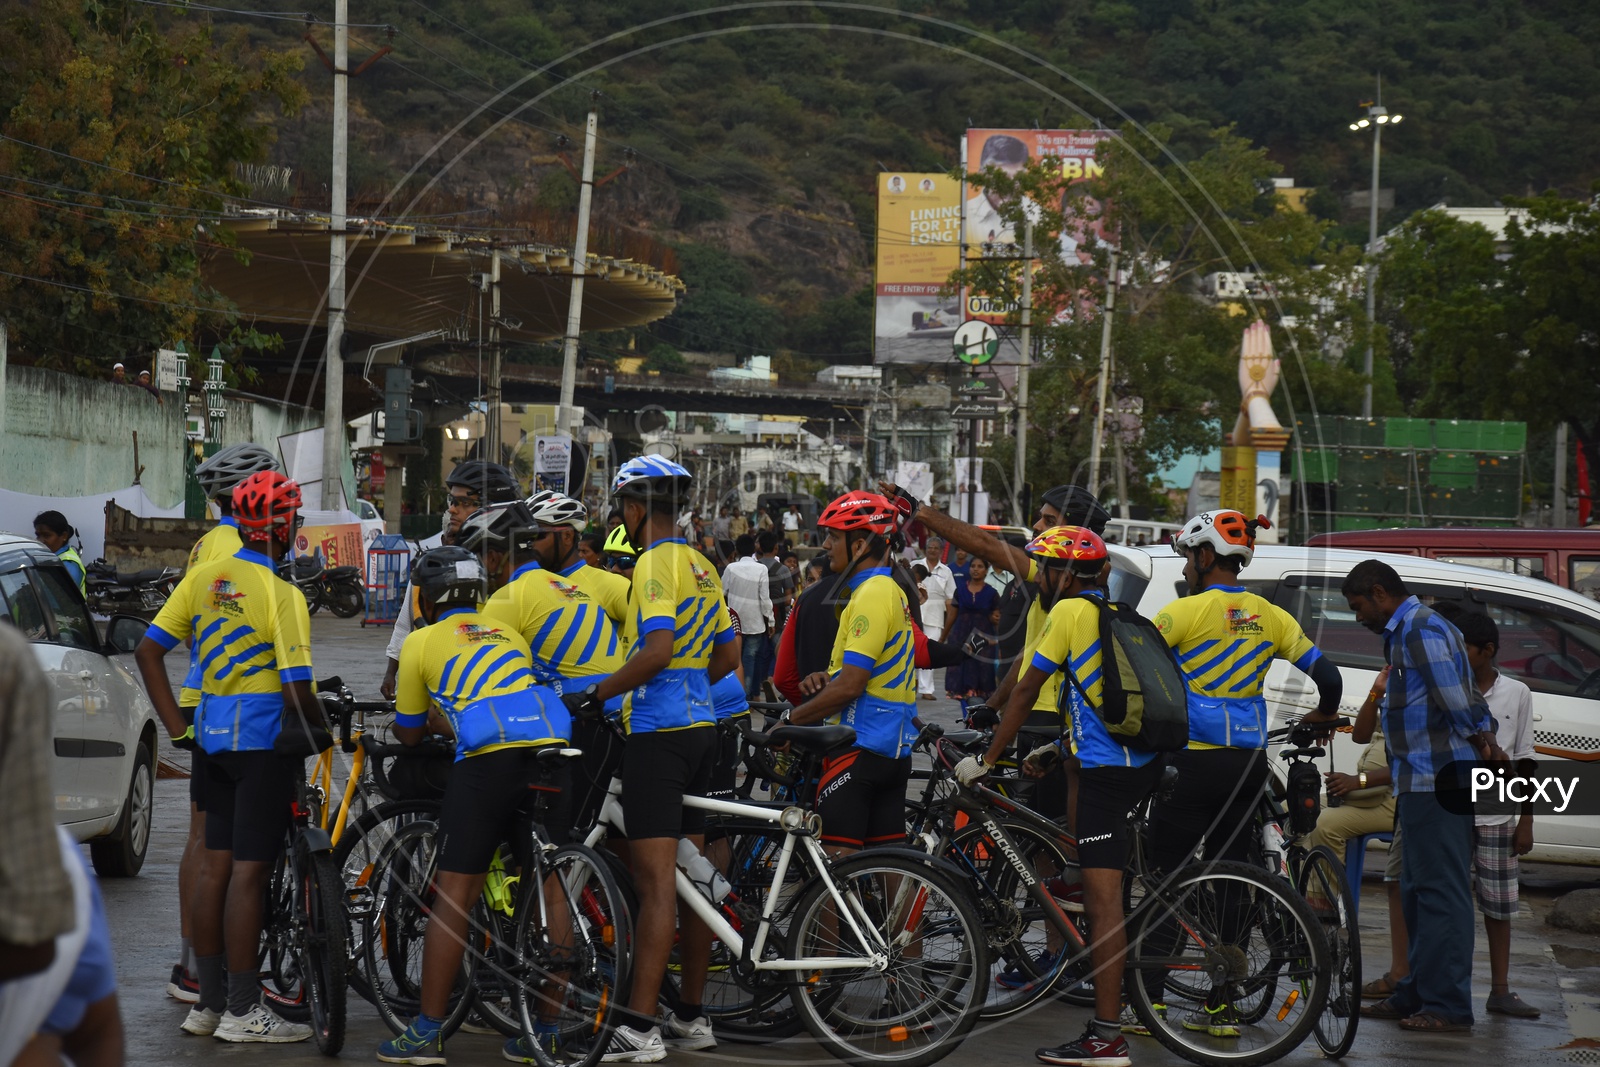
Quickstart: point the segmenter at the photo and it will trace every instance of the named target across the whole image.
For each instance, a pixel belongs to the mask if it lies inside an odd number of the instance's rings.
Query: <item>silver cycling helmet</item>
[[[540,490],[527,498],[525,503],[537,525],[547,527],[568,526],[580,534],[587,526],[588,518],[587,508],[579,501],[551,490]]]
[[[230,495],[237,486],[253,475],[265,471],[284,473],[275,455],[261,446],[253,443],[243,443],[225,447],[198,465],[194,473],[207,500]]]

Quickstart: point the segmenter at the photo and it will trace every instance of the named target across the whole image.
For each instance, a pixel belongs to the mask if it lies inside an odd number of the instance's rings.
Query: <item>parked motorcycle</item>
[[[326,607],[338,617],[349,618],[361,613],[365,607],[365,586],[360,567],[348,566],[326,567],[320,553],[281,561],[279,565],[280,576],[296,585],[305,596],[309,612],[314,615],[320,608]]]
[[[170,567],[153,568],[127,572],[118,571],[102,558],[89,563],[85,572],[85,591],[88,608],[97,615],[132,614],[148,620],[153,618],[166,602],[182,575],[182,569]]]

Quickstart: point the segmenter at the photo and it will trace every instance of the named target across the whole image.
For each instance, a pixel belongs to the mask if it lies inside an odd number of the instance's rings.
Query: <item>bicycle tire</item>
[[[864,1067],[926,1067],[952,1052],[977,1023],[986,996],[989,967],[983,925],[966,887],[928,863],[899,855],[868,850],[830,866],[830,873],[858,923],[871,926],[889,947],[889,961],[881,974],[869,968],[790,972],[790,993],[797,1012],[814,1038],[839,1060]],[[867,950],[833,912],[835,906],[827,885],[819,879],[808,888],[796,907],[790,930],[791,959],[863,955]]]
[[[1313,1029],[1326,1003],[1329,985],[1327,946],[1311,909],[1289,883],[1250,864],[1231,862],[1193,863],[1149,891],[1138,912],[1131,916],[1127,990],[1133,1009],[1150,1033],[1171,1051],[1196,1064],[1250,1067],[1273,1062],[1297,1048]],[[1275,1009],[1260,1012],[1253,1023],[1229,1016],[1236,1001],[1270,998]],[[1174,968],[1187,976],[1188,984],[1177,990],[1165,978]],[[1205,996],[1191,987],[1204,975]],[[1284,980],[1290,987],[1280,1000],[1275,991]]]
[[[386,1026],[394,1033],[402,1033],[420,1010],[422,953],[434,900],[434,876],[436,872],[436,824],[419,820],[402,828],[388,845],[374,872],[374,925],[364,947],[373,1003]],[[468,970],[464,959],[460,978],[450,999],[442,1027],[445,1038],[454,1033],[472,1007]]]
[[[301,969],[314,1039],[323,1055],[337,1056],[344,1044],[346,1027],[346,973],[348,958],[347,926],[341,882],[331,854],[312,851],[301,837],[296,843],[296,918],[303,963]]]
[[[539,867],[545,872],[542,890],[522,893],[515,937],[516,952],[515,999],[521,1032],[528,1037],[538,1067],[593,1067],[605,1052],[616,1011],[632,987],[633,924],[620,888],[606,860],[585,845],[569,844],[554,850]],[[553,1047],[534,1038],[536,1020],[555,1027],[556,1039]]]
[[[1355,898],[1342,864],[1329,846],[1319,845],[1307,853],[1297,872],[1296,886],[1320,921],[1331,959],[1331,982],[1327,1003],[1315,1026],[1314,1032],[1319,1047],[1327,1059],[1341,1059],[1353,1045],[1359,1022],[1360,989],[1362,981],[1361,950]],[[1328,903],[1326,908],[1318,906],[1318,899]]]
[[[293,950],[294,883],[290,873],[288,852],[287,848],[278,855],[264,893],[262,931],[258,954],[262,1003],[287,1021],[306,1022],[310,1014],[297,956]]]
[[[973,898],[984,921],[991,961],[989,995],[980,1016],[986,1020],[1004,1018],[1022,1011],[1055,992],[1081,1003],[1086,988],[1092,1005],[1092,988],[1087,985],[1089,966],[1087,954],[1057,931],[981,823],[972,822],[952,836],[948,858],[968,871],[972,880]],[[1078,869],[1076,854],[1070,854],[1058,839],[1047,837],[1023,822],[1001,818],[995,820],[1023,858],[1035,872],[1051,868],[1070,877]],[[1016,989],[1005,989],[998,980],[1011,969],[1027,983]],[[1082,913],[1066,912],[1086,945],[1087,933]],[[1047,963],[1040,965],[1041,954],[1049,952],[1052,937],[1062,940]],[[1064,987],[1068,975],[1080,976],[1070,991]]]
[[[366,969],[365,945],[373,926],[371,878],[384,847],[402,826],[418,820],[436,818],[441,806],[438,800],[402,800],[384,802],[365,809],[354,819],[348,820],[331,856],[340,874],[349,927],[348,938],[350,964],[348,978],[349,987],[368,1002],[373,1002],[372,983]]]

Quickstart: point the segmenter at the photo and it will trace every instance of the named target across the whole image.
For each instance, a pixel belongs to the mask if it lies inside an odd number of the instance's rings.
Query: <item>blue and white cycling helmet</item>
[[[676,463],[658,455],[651,454],[630,459],[620,467],[613,482],[612,493],[613,497],[665,500],[675,500],[687,495],[693,479],[688,470]]]

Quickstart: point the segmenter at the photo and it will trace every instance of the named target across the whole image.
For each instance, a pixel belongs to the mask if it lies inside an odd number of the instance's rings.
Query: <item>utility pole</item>
[[[1117,253],[1114,248],[1110,254],[1106,305],[1102,317],[1102,333],[1096,409],[1090,459],[1090,490],[1097,498],[1100,494],[1100,476],[1106,407],[1112,364],[1111,336],[1117,287]]]
[[[594,185],[594,161],[597,137],[597,109],[600,92],[591,92],[591,107],[586,120],[584,152],[581,176],[578,224],[572,259],[572,277],[557,418],[557,432],[569,433],[575,440],[578,436],[574,410],[574,395],[584,282],[587,268],[588,233]]]
[[[1034,224],[1031,210],[1025,217],[1022,275],[1020,336],[1021,354],[1017,380],[1016,407],[1016,428],[1012,501],[1013,523],[1020,526],[1028,526],[1027,517],[1023,512],[1028,418],[1028,387],[1031,362],[1031,306],[1033,243]]]
[[[346,449],[344,418],[342,345],[345,328],[346,268],[346,192],[348,169],[348,0],[335,0],[333,79],[334,83],[328,308],[324,375],[324,425],[321,504],[323,510],[341,510],[347,506],[341,486],[343,456]]]
[[[891,414],[890,437],[890,452],[885,463],[885,475],[892,481],[895,472],[894,465],[899,463],[900,458],[897,381],[890,364],[890,386],[889,393]]]
[[[488,379],[485,431],[485,452],[483,458],[498,463],[501,459],[502,437],[501,420],[502,372],[502,354],[500,342],[501,302],[501,252],[497,245],[492,254],[490,278],[491,312],[490,323],[490,367]]]

